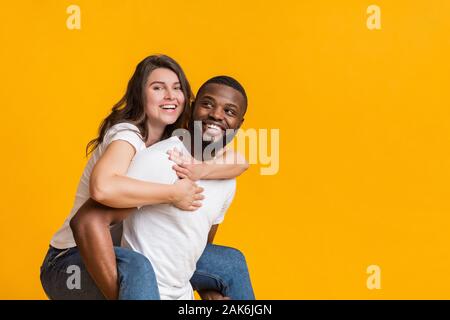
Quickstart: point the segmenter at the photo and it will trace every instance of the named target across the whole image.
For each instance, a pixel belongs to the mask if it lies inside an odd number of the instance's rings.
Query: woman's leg
[[[105,300],[104,296],[97,287],[87,271],[80,255],[77,247],[61,250],[50,247],[41,269],[41,282],[46,293],[50,299],[65,300]],[[156,300],[160,298],[155,275],[152,267],[147,258],[140,254],[131,250],[115,247],[119,280],[119,299],[148,300]]]
[[[130,249],[119,247],[114,247],[116,258],[118,271],[119,291],[119,300],[160,300],[160,296],[155,273],[150,261],[143,255]]]
[[[234,300],[254,300],[255,298],[247,266],[244,255],[238,250],[233,248],[211,244],[207,244],[205,249],[196,266],[196,270],[190,281],[195,290],[204,290],[206,289],[219,291],[223,295],[229,297]]]

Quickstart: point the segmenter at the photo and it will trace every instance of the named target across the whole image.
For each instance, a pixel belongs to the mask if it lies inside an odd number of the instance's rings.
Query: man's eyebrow
[[[224,104],[227,105],[225,106],[236,108],[234,109],[239,109],[237,105],[233,103],[229,102],[228,102]],[[207,99],[211,100],[215,102],[216,101],[213,97],[208,95],[205,95],[200,98],[202,99]]]
[[[217,101],[211,96],[207,95],[203,95],[201,98],[201,99],[205,99],[205,98],[213,101]]]
[[[226,106],[236,108],[234,109],[238,109],[238,106],[232,103],[227,103]]]

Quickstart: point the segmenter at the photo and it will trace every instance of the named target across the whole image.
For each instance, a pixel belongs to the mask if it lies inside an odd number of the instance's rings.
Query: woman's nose
[[[170,100],[174,100],[175,98],[175,97],[174,93],[172,89],[167,89],[166,92],[165,99]]]

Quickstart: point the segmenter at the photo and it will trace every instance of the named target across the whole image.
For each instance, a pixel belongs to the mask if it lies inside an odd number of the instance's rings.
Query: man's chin
[[[221,140],[223,137],[223,135],[219,135],[211,136],[213,135],[204,134],[203,137],[202,136],[204,142],[209,142],[209,143]]]

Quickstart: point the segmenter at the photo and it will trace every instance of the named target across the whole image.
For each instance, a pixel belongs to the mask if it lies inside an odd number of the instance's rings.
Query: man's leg
[[[50,248],[41,268],[41,282],[46,293],[50,299],[63,300],[104,300],[105,298],[92,279],[87,271],[80,255],[77,247],[63,250]],[[142,255],[131,250],[115,247],[119,280],[119,299],[149,299],[147,300],[159,299],[159,293],[154,272],[150,262]]]
[[[238,250],[233,248],[211,244],[207,244],[205,250],[197,263],[196,270],[190,281],[195,290],[204,290],[206,289],[219,291],[222,295],[227,296],[234,300],[254,300],[255,298],[252,287],[247,266],[244,255]]]

